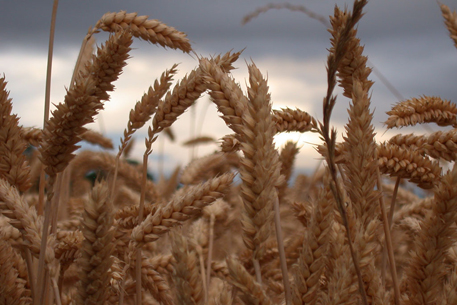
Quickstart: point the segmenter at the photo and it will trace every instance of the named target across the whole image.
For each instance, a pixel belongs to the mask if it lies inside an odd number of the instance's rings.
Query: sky
[[[254,62],[268,79],[273,108],[296,107],[308,112],[318,120],[322,119],[322,100],[326,91],[326,60],[330,46],[330,36],[324,24],[301,13],[284,10],[270,10],[242,26],[244,16],[269,3],[286,3],[260,0],[202,1],[139,1],[98,0],[92,1],[60,1],[57,16],[51,95],[51,102],[55,104],[62,102],[68,86],[81,43],[89,27],[94,25],[104,13],[123,10],[149,16],[186,33],[196,54],[207,57],[230,51],[244,50],[232,75],[245,91],[248,80],[247,63]],[[370,77],[374,82],[371,92],[377,141],[383,141],[398,133],[423,133],[440,130],[437,126],[406,128],[399,130],[387,130],[383,124],[387,118],[386,112],[400,100],[423,95],[438,96],[455,102],[457,98],[457,52],[446,28],[437,2],[428,0],[372,0],[365,6],[365,14],[358,26],[358,36],[365,47],[364,54],[368,56],[369,64],[382,74],[399,92],[395,95],[383,84],[377,74],[372,73]],[[45,80],[49,31],[53,1],[36,1],[30,0],[12,1],[0,0],[3,15],[0,19],[0,73],[5,75],[13,104],[13,112],[19,115],[22,126],[43,127]],[[88,126],[112,138],[117,146],[127,122],[129,111],[159,75],[175,63],[180,63],[175,80],[179,80],[199,64],[194,56],[136,40],[127,66],[116,84],[116,90],[95,123]],[[190,151],[180,145],[191,137],[192,124],[203,135],[218,139],[231,132],[224,124],[206,94],[172,126],[177,140],[173,143],[161,136],[153,149],[150,165],[153,172],[158,169],[157,160],[163,158],[165,173],[169,172],[177,165],[186,165],[191,156]],[[315,151],[315,145],[321,142],[316,134],[279,134],[275,140],[279,148],[289,139],[299,142],[301,152],[297,158],[295,174],[312,171],[321,159]],[[296,5],[301,5],[326,18],[333,13],[334,5],[352,7],[351,1],[310,0],[287,2]],[[349,101],[337,90],[338,98],[331,122],[342,136],[346,124]],[[133,158],[140,160],[143,153],[146,127],[136,134],[137,141],[132,154]],[[198,147],[197,156],[203,156],[218,149],[217,143]],[[105,32],[95,35],[99,46],[109,37]],[[441,0],[453,10],[457,10],[457,4],[451,0]]]

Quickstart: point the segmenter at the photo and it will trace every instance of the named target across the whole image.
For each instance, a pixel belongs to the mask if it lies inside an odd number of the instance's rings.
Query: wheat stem
[[[383,196],[380,196],[380,204],[382,216],[385,235],[386,243],[389,259],[394,291],[395,303],[396,305],[400,305],[400,293],[398,280],[396,268],[392,242],[390,229],[389,222],[387,214],[384,203]],[[377,173],[378,177],[377,180],[378,188],[382,195],[382,185],[379,168],[377,168]]]
[[[34,300],[35,304],[44,305],[44,297],[46,289],[47,278],[48,274],[47,270],[45,270],[45,256],[46,248],[48,233],[48,229],[50,224],[51,204],[50,200],[46,200],[45,207],[45,212],[43,226],[42,238],[41,243],[39,260],[38,265],[38,271],[36,287],[37,287],[37,299]]]
[[[256,259],[253,257],[252,259],[255,272],[256,277],[256,281],[257,281],[259,285],[262,285],[262,280],[260,264],[258,259]]]
[[[150,152],[146,151],[143,156],[142,176],[141,191],[139,207],[138,223],[142,223],[144,216],[144,205],[146,189],[147,171],[148,157]],[[137,294],[136,303],[138,305],[142,304],[141,282],[142,280],[141,276],[142,254],[142,249],[138,247],[136,255],[136,274],[135,272],[136,280],[136,296]]]
[[[280,258],[280,262],[281,270],[283,277],[283,281],[285,293],[285,299],[287,305],[291,304],[291,292],[288,274],[286,257],[284,249],[284,243],[282,233],[280,218],[279,201],[277,192],[275,196],[274,207],[274,211],[275,215],[274,218],[278,248]]]
[[[209,287],[206,278],[206,274],[204,261],[204,257],[202,249],[203,248],[199,245],[197,245],[196,250],[199,258],[200,270],[200,274],[202,282],[204,298],[204,304],[208,304],[209,291],[208,290]]]
[[[215,216],[213,212],[210,216],[209,231],[208,251],[207,264],[206,275],[207,287],[210,287],[211,271],[211,265],[213,252],[214,240],[214,232]]]
[[[33,262],[31,253],[29,248],[25,248],[23,251],[24,253],[27,269],[30,287],[32,298],[33,299],[35,299],[36,293],[36,289],[34,280],[35,276],[34,278]]]
[[[190,137],[191,139],[195,138],[195,126],[197,121],[196,118],[196,106],[194,103],[190,108],[190,114],[191,116],[189,130]],[[195,158],[195,146],[192,146],[190,150],[190,157],[189,162],[193,161]]]
[[[394,214],[396,199],[398,192],[399,185],[401,181],[401,177],[397,177],[392,196],[390,208],[388,217],[389,227],[389,231],[393,230],[392,229],[393,216]],[[384,246],[382,257],[382,263],[381,261],[382,266],[381,268],[383,284],[384,284],[385,277],[386,261],[387,250]]]
[[[53,51],[54,39],[55,27],[56,19],[58,4],[58,0],[54,0],[52,15],[49,41],[48,54],[47,69],[46,76],[45,99],[45,103],[44,120],[43,127],[44,127],[49,117],[50,99],[51,82],[52,64]]]
[[[401,181],[401,177],[397,177],[392,196],[390,209],[389,212],[389,227],[391,231],[392,225],[394,212],[396,203],[396,199],[398,192],[399,185]]]
[[[44,201],[45,193],[45,184],[46,182],[45,177],[45,173],[44,168],[45,170],[45,165],[43,164],[41,164],[40,174],[39,181],[39,200],[37,206],[37,211],[38,215],[43,215],[44,209],[43,205]]]
[[[164,146],[165,138],[161,137],[163,138],[159,139],[158,148],[158,152],[159,156],[158,161],[158,170],[159,178],[163,177],[164,159]]]
[[[52,281],[55,301],[56,301],[56,305],[62,305],[61,298],[60,299],[60,294],[59,290],[58,285],[55,279],[53,277]]]
[[[49,118],[50,98],[51,81],[52,63],[55,27],[58,4],[58,0],[54,0],[51,21],[49,41],[48,54],[48,58],[46,78],[45,97],[45,102],[44,119],[43,128],[44,128]],[[49,218],[50,214],[48,213],[43,227],[43,231],[41,249],[40,254],[38,274],[37,280],[38,294],[38,298],[34,299],[34,304],[43,304],[42,297],[43,296],[42,292],[45,286],[46,278],[43,271],[44,267],[44,259],[46,247],[47,236],[47,232],[49,224]],[[44,178],[44,167],[43,165],[40,177],[43,181],[42,183],[40,179],[40,194],[44,194],[44,185],[45,187]],[[39,197],[41,201],[38,204],[39,210],[43,205],[44,195]],[[40,281],[41,278],[44,281]]]
[[[119,152],[116,156],[115,159],[115,163],[114,170],[113,179],[111,182],[110,198],[112,199],[114,195],[115,187],[118,174],[119,168],[119,160],[122,153],[120,149]]]
[[[63,172],[57,174],[57,177],[54,196],[53,195],[52,202],[52,207],[53,207],[51,215],[51,233],[56,233],[57,229],[57,225],[58,211],[61,194],[61,190],[63,181]]]
[[[77,67],[81,66],[80,65],[81,60],[83,56],[84,50],[87,44],[88,40],[92,37],[92,33],[88,33],[83,40],[78,56],[72,76],[70,83],[70,89],[71,89],[76,79],[78,71]]]
[[[123,305],[124,304],[125,292],[125,288],[124,290],[125,284],[125,282],[127,274],[128,268],[129,268],[129,264],[126,264],[123,270],[123,275],[120,286],[121,287],[120,291],[119,300],[119,305]]]

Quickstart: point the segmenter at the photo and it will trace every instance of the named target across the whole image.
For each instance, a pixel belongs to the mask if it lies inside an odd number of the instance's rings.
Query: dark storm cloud
[[[105,12],[123,10],[140,13],[160,20],[188,34],[197,53],[205,55],[221,53],[232,49],[236,51],[246,48],[242,57],[255,59],[264,56],[317,60],[325,70],[326,50],[329,46],[329,34],[321,23],[299,12],[292,12],[285,10],[272,10],[259,16],[243,27],[241,24],[243,16],[266,4],[264,0],[248,1],[240,0],[220,1],[142,1],[100,0],[96,1],[60,1],[58,9],[56,35],[56,49],[77,50],[89,26],[93,25]],[[370,62],[391,81],[406,98],[420,94],[445,94],[449,98],[457,98],[454,86],[447,86],[455,77],[454,73],[457,56],[444,26],[438,4],[434,1],[422,0],[399,1],[395,0],[373,0],[368,3],[365,9],[365,14],[358,27],[358,35],[365,46],[365,54],[369,56]],[[0,50],[18,47],[40,52],[47,51],[49,26],[53,1],[29,1],[0,1],[3,13],[0,22]],[[327,16],[333,13],[335,1],[290,1],[294,4],[302,4],[319,15]],[[351,1],[337,1],[340,7],[351,7]],[[150,53],[150,48],[138,48],[142,51]],[[386,100],[394,96],[387,92]],[[444,1],[454,9],[450,0]],[[372,76],[376,82],[380,83],[376,76]],[[426,92],[417,92],[424,88]]]
[[[221,52],[231,48],[240,49],[247,47],[255,53],[290,52],[294,50],[287,45],[305,46],[298,42],[305,39],[316,40],[326,41],[325,27],[299,13],[292,13],[285,11],[273,11],[264,15],[245,26],[240,25],[244,15],[263,5],[265,1],[255,1],[155,1],[60,1],[58,9],[56,33],[56,45],[71,45],[78,47],[89,26],[94,25],[99,18],[107,11],[114,11],[125,10],[129,12],[137,12],[160,20],[178,29],[186,32],[192,41],[195,48],[202,51],[208,49]],[[3,17],[0,21],[0,40],[4,44],[14,44],[29,45],[42,50],[46,49],[52,8],[52,1],[1,1]],[[317,7],[322,13],[331,11]]]
[[[240,25],[244,16],[269,2],[262,0],[191,1],[97,0],[91,1],[61,0],[58,9],[56,35],[56,56],[73,60],[87,31],[104,13],[124,10],[150,16],[187,33],[195,51],[204,56],[246,48],[236,66],[245,67],[244,60],[260,63],[269,68],[259,67],[272,80],[276,79],[276,85],[272,90],[274,101],[280,100],[283,105],[292,100],[294,105],[309,111],[319,119],[322,111],[322,98],[325,94],[326,82],[325,68],[330,35],[321,23],[301,13],[284,10],[272,10],[259,16],[246,25]],[[358,26],[358,36],[365,47],[364,54],[368,56],[370,61],[392,84],[405,99],[422,95],[437,95],[456,102],[457,98],[457,52],[444,25],[437,1],[423,0],[372,0],[366,5],[365,14]],[[0,19],[0,53],[40,54],[44,61],[47,50],[50,20],[53,1],[33,0],[10,1],[0,0],[3,15]],[[372,89],[372,109],[378,134],[384,133],[383,123],[387,118],[386,112],[398,101],[397,97],[384,86],[379,77],[373,73],[370,77],[375,83]],[[296,0],[291,3],[305,6],[319,15],[328,16],[333,14],[334,5],[352,7],[352,1]],[[344,132],[343,126],[347,121],[347,109],[349,100],[339,94],[338,100],[331,122],[339,127],[339,134]],[[138,58],[158,57],[157,53],[164,55],[169,53],[152,49],[136,42],[132,63],[138,63]],[[246,73],[236,75],[236,80],[245,88]],[[17,89],[11,92],[18,97],[32,93]],[[454,0],[441,0],[455,10],[457,6]],[[295,91],[284,79],[294,76]],[[97,34],[98,45],[106,38],[106,34]],[[291,66],[285,64],[284,60],[295,65],[301,65],[292,72]],[[21,79],[17,76],[18,80],[10,79],[10,87]],[[196,60],[185,67],[191,67],[197,64]],[[35,91],[41,94],[42,84]]]
[[[140,13],[160,20],[188,34],[198,52],[224,52],[229,49],[240,49],[247,47],[249,55],[279,53],[284,55],[309,56],[324,53],[329,44],[326,29],[323,25],[299,12],[290,12],[286,10],[272,10],[258,17],[245,26],[240,25],[243,16],[266,4],[264,0],[247,1],[143,1],[97,0],[99,1],[60,1],[58,9],[56,35],[56,44],[78,47],[89,26],[93,25],[105,12],[123,10]],[[415,36],[425,40],[426,35],[434,35],[439,31],[443,32],[443,25],[438,6],[434,1],[398,1],[394,0],[368,2],[366,9],[366,16],[361,20],[359,34],[366,45],[379,41]],[[46,50],[52,5],[52,1],[30,1],[1,1],[3,15],[0,24],[0,40],[3,44],[26,44]],[[294,4],[302,4],[319,15],[327,16],[333,13],[334,1],[290,1]],[[337,1],[340,6],[350,6],[350,1]]]

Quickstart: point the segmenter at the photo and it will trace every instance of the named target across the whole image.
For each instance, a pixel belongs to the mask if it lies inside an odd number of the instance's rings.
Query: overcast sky
[[[270,2],[260,0],[202,1],[137,1],[100,0],[96,1],[61,1],[58,8],[51,101],[56,104],[63,100],[81,42],[87,31],[104,13],[124,10],[150,16],[186,33],[196,53],[206,56],[245,49],[232,74],[244,90],[248,76],[245,62],[253,61],[268,78],[274,107],[299,107],[321,120],[322,101],[326,88],[326,73],[325,66],[330,35],[321,23],[301,13],[284,10],[271,10],[243,26],[241,22],[245,15]],[[417,97],[421,95],[437,95],[455,102],[457,98],[457,53],[444,25],[439,6],[434,0],[372,0],[365,8],[365,15],[358,25],[358,33],[371,64],[387,78],[404,98]],[[50,22],[53,1],[0,1],[3,16],[0,20],[0,73],[5,74],[15,113],[19,115],[24,126],[42,127],[45,76]],[[97,123],[90,126],[96,131],[104,130],[117,144],[128,119],[128,113],[137,101],[160,74],[175,63],[180,63],[176,81],[198,64],[196,59],[179,51],[167,50],[144,42],[136,41],[128,65],[116,86],[116,90]],[[411,132],[410,129],[387,131],[382,123],[387,119],[386,111],[399,100],[382,83],[374,73],[370,77],[375,83],[372,89],[372,108],[375,112],[374,121],[380,141],[400,132]],[[189,111],[173,126],[178,141],[174,145],[165,139],[166,171],[178,164],[187,164],[189,153],[178,145],[188,139],[191,120]],[[319,143],[317,135],[291,135],[303,146],[297,165],[299,171],[314,169],[318,157],[311,144]],[[229,132],[211,104],[205,114],[201,134],[219,138]],[[289,1],[294,4],[303,5],[318,15],[331,16],[336,2],[324,0]],[[342,135],[347,118],[348,99],[340,95],[331,121]],[[145,130],[138,132],[134,153],[137,158],[142,155]],[[196,120],[200,121],[209,102],[206,96],[197,102]],[[217,144],[198,148],[200,156],[217,149]],[[441,0],[453,10],[457,9],[457,4],[450,0]],[[97,44],[102,44],[108,35],[96,34]],[[352,6],[351,1],[336,1],[341,6]],[[415,127],[415,133],[425,133],[425,128]],[[287,137],[277,137],[277,144],[281,145]],[[158,142],[153,152],[157,155]],[[433,130],[438,130],[438,126],[432,125]]]

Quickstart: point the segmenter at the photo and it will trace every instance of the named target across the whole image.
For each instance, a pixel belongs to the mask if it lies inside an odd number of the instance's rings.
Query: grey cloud
[[[321,96],[325,95],[325,67],[327,55],[326,49],[330,47],[329,34],[322,24],[300,13],[283,10],[273,10],[260,16],[245,26],[240,25],[244,15],[267,3],[263,0],[201,1],[145,1],[97,0],[93,1],[60,1],[57,18],[56,41],[56,54],[76,54],[89,26],[93,25],[107,11],[125,10],[158,19],[188,34],[196,52],[205,56],[225,52],[232,49],[236,51],[246,48],[237,66],[245,66],[244,60],[257,62],[267,58],[271,60],[286,58],[297,62],[312,61],[321,67],[320,72],[303,70],[297,77],[300,81],[319,88],[324,85]],[[365,46],[364,53],[401,93],[405,98],[416,97],[423,94],[436,95],[457,102],[457,90],[455,84],[457,69],[457,53],[446,29],[437,2],[428,0],[371,0],[368,4],[358,27],[358,35]],[[46,54],[48,41],[52,1],[40,1],[26,0],[20,1],[0,0],[3,15],[0,21],[0,54],[7,50],[20,48],[24,52],[30,52]],[[388,117],[385,113],[397,100],[386,88],[376,76],[371,75],[375,83],[372,90],[373,108],[375,112],[374,121],[383,133],[382,123]],[[351,1],[297,1],[291,3],[304,5],[322,16],[332,15],[334,4],[351,6]],[[347,112],[348,100],[340,95],[332,119],[333,124],[341,126],[347,122]],[[320,118],[322,96],[307,102],[312,114]],[[136,52],[151,55],[151,47],[135,42]],[[299,101],[304,98],[293,91],[282,94],[281,98]],[[12,89],[12,94],[18,96],[31,93]],[[457,9],[454,1],[442,0],[453,9]],[[246,75],[236,79],[244,87]],[[98,34],[97,38],[99,44],[106,35]],[[273,98],[281,94],[272,92]]]

